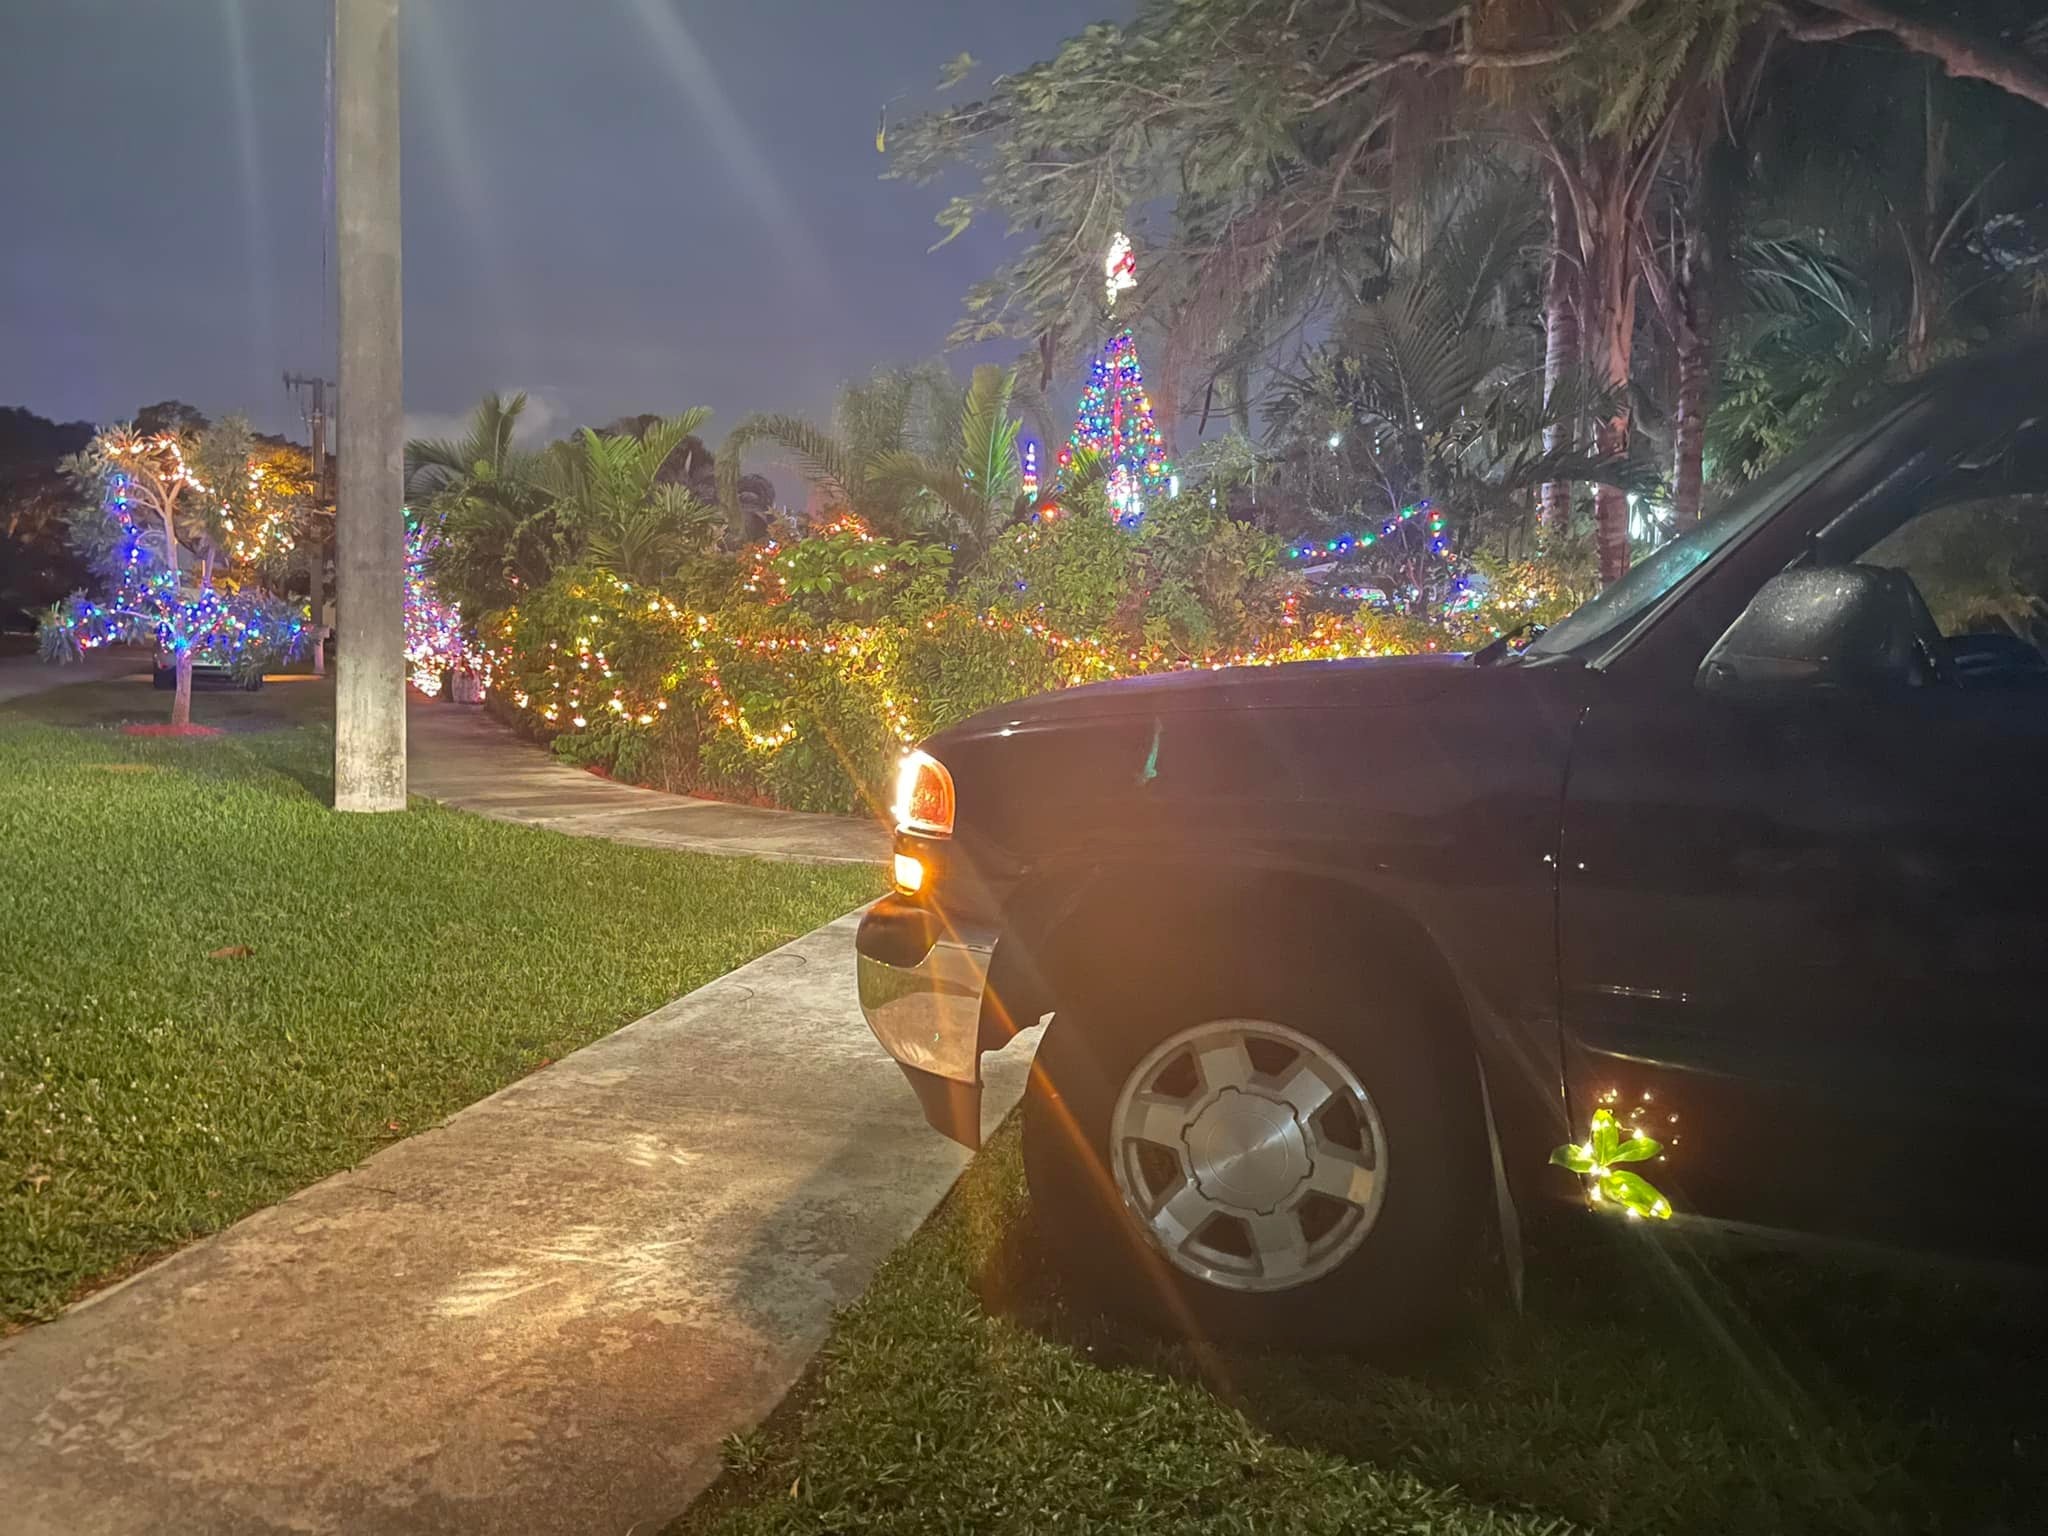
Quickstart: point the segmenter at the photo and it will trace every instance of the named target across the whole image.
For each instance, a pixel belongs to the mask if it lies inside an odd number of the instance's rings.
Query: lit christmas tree
[[[1109,501],[1119,522],[1131,522],[1141,515],[1147,498],[1170,491],[1173,475],[1145,387],[1132,332],[1125,328],[1113,335],[1093,363],[1067,446],[1058,455],[1063,477],[1079,448],[1089,448],[1105,458]],[[1128,238],[1118,233],[1105,264],[1105,288],[1112,308],[1118,293],[1135,285],[1135,260]]]
[[[409,680],[424,696],[437,697],[447,679],[456,703],[480,701],[485,660],[468,639],[458,606],[442,600],[426,573],[426,561],[441,541],[437,527],[428,527],[407,507],[406,526],[405,590],[403,607],[404,651]]]

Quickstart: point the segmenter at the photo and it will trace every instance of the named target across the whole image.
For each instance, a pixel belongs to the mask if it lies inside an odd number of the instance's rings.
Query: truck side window
[[[1946,644],[1951,671],[1962,687],[2021,686],[2048,691],[2048,485],[2015,491],[2008,485],[1998,493],[1937,502],[1913,516],[1855,558],[1862,563],[1900,570],[1913,581],[1931,612]]]

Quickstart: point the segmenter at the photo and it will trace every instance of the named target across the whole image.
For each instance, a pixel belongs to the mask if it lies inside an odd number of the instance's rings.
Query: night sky
[[[1129,0],[403,0],[406,405],[413,431],[451,429],[485,389],[528,390],[544,435],[634,412],[712,406],[711,440],[752,409],[827,413],[836,384],[879,363],[935,354],[967,288],[1003,257],[1001,231],[978,229],[930,255],[943,190],[882,181],[872,136],[884,100],[894,116],[931,102],[940,65],[965,49],[984,66],[960,91],[1041,57],[1086,22],[1129,14]],[[330,7],[322,0],[0,0],[0,400],[62,419],[112,420],[166,396],[299,435],[298,418],[279,381],[284,370],[333,372],[332,302],[322,299],[324,70]]]

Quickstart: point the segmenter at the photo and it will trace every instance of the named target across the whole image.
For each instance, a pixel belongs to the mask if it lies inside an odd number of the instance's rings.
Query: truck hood
[[[975,716],[936,737],[933,745],[1129,717],[1153,718],[1202,712],[1286,709],[1393,707],[1421,702],[1452,686],[1461,669],[1470,671],[1469,657],[1454,654],[1322,661],[1163,673],[1071,688],[1008,703]]]

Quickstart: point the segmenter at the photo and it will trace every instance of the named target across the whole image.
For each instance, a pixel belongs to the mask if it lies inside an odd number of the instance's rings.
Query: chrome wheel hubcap
[[[1150,1052],[1123,1084],[1111,1121],[1111,1158],[1119,1192],[1147,1235],[1179,1270],[1232,1290],[1267,1291],[1303,1285],[1335,1269],[1361,1242],[1379,1213],[1386,1181],[1385,1136],[1376,1110],[1358,1079],[1326,1046],[1273,1021],[1215,1020],[1177,1033]]]

